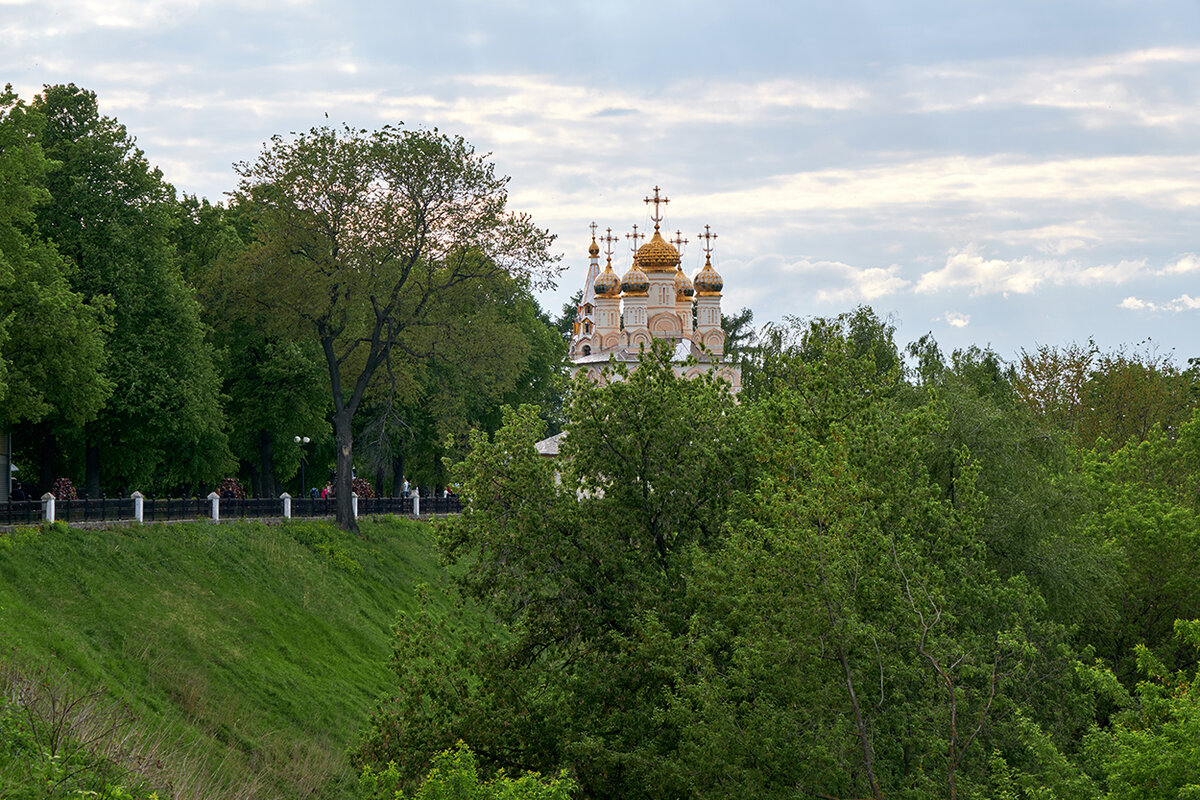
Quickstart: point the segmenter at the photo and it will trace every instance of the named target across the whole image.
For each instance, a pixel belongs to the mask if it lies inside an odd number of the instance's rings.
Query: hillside
[[[343,797],[352,795],[354,780],[345,754],[387,680],[392,628],[398,612],[411,604],[416,586],[428,584],[436,598],[443,580],[428,525],[395,518],[362,524],[362,538],[347,536],[325,522],[153,525],[90,531],[57,526],[0,536],[0,639],[8,684],[43,685],[56,695],[57,709],[91,691],[110,719],[126,703],[132,724],[125,758],[179,797]],[[24,766],[15,763],[10,744],[8,764],[0,752],[0,796],[16,796]],[[48,701],[38,713],[53,718]]]

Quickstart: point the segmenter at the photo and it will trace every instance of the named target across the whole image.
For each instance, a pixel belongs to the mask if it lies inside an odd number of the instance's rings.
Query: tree
[[[460,590],[471,606],[487,613],[479,627],[437,618],[433,608],[401,620],[393,656],[397,696],[376,711],[359,756],[381,765],[394,758],[414,781],[433,754],[462,738],[491,766],[515,771],[573,769],[587,797],[685,796],[688,778],[666,759],[678,732],[657,717],[671,690],[675,649],[686,635],[690,618],[686,588],[692,549],[716,547],[734,495],[748,484],[747,446],[739,410],[726,386],[707,376],[689,380],[675,376],[671,350],[658,343],[630,374],[617,367],[606,386],[593,385],[581,375],[572,386],[562,458],[552,464],[533,448],[546,427],[533,406],[510,412],[493,438],[474,432],[464,461],[451,470],[468,504],[460,518],[448,521],[439,543],[449,559],[461,565]]]
[[[318,345],[328,374],[336,448],[338,524],[348,530],[357,529],[351,508],[354,417],[375,382],[404,368],[402,358],[448,357],[439,347],[441,333],[452,324],[454,309],[473,292],[488,292],[501,275],[541,286],[556,273],[547,249],[553,237],[534,226],[528,217],[507,211],[506,179],[496,177],[493,165],[461,139],[429,131],[411,131],[388,127],[375,132],[319,127],[288,140],[276,136],[253,163],[239,164],[241,197],[261,207],[254,240],[232,281],[247,299],[263,308],[275,329],[293,337],[310,336]]]
[[[75,427],[95,419],[112,387],[104,375],[105,358],[104,337],[109,325],[104,301],[89,303],[70,287],[71,266],[41,234],[36,224],[36,208],[50,199],[45,187],[46,174],[54,165],[46,159],[39,140],[45,123],[41,115],[21,102],[8,85],[0,96],[0,409],[0,427],[9,427],[19,422],[38,423],[48,418]]]
[[[740,360],[745,349],[751,347],[755,341],[755,332],[752,326],[753,318],[752,310],[744,307],[732,315],[721,314],[721,327],[725,335],[724,354],[732,360]]]
[[[47,178],[51,201],[38,208],[38,226],[71,262],[73,288],[90,301],[111,298],[113,325],[104,342],[109,356],[104,372],[114,389],[99,417],[81,430],[85,447],[88,495],[98,496],[103,487],[150,490],[191,485],[218,477],[230,464],[219,398],[219,381],[195,297],[180,274],[170,237],[175,192],[156,169],[152,169],[122,125],[99,114],[96,95],[72,85],[46,87],[32,104],[48,120],[41,140],[47,155],[63,164]]]
[[[446,750],[434,758],[431,769],[412,796],[412,800],[569,800],[575,792],[575,783],[564,770],[554,777],[545,779],[538,773],[527,773],[516,778],[510,777],[502,772],[493,779],[486,782],[480,778],[475,755],[464,743],[460,742],[455,748]],[[405,796],[398,788],[399,771],[391,763],[387,768],[377,771],[368,766],[364,768],[359,783],[359,797],[363,800],[404,800]]]

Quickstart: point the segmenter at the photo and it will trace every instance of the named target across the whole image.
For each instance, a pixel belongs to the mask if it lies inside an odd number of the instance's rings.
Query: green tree
[[[469,505],[459,519],[449,520],[439,541],[449,558],[463,567],[459,588],[467,600],[484,608],[495,622],[479,630],[446,634],[448,624],[427,613],[402,620],[394,654],[398,696],[375,713],[360,756],[368,762],[403,764],[410,782],[433,754],[462,738],[492,766],[518,771],[572,769],[587,796],[608,797],[648,794],[675,798],[686,793],[687,778],[663,758],[673,747],[676,732],[656,718],[670,691],[676,643],[688,628],[687,566],[691,549],[716,547],[735,490],[746,487],[748,466],[740,412],[725,386],[707,378],[685,380],[675,376],[670,349],[657,345],[631,374],[618,367],[603,387],[579,377],[571,389],[562,459],[552,464],[532,447],[546,429],[534,406],[511,412],[493,438],[473,432],[466,459],[451,471]]]
[[[312,339],[293,339],[273,334],[261,307],[248,302],[223,280],[230,265],[244,254],[246,247],[243,236],[250,236],[258,212],[251,204],[215,205],[186,195],[175,208],[176,221],[171,234],[185,274],[196,290],[212,342],[218,354],[217,365],[221,375],[230,448],[258,497],[276,497],[283,491],[283,482],[299,473],[301,449],[293,440],[298,435],[315,439],[306,452],[310,465],[327,462],[319,457],[329,402],[321,353]],[[310,485],[325,481],[323,470],[312,469]]]
[[[1086,464],[1089,487],[1097,501],[1094,509],[1083,519],[1090,535],[1111,549],[1120,579],[1113,593],[1117,615],[1109,624],[1092,626],[1084,632],[1100,654],[1111,661],[1118,676],[1130,686],[1136,679],[1135,647],[1145,645],[1174,670],[1191,658],[1190,646],[1181,647],[1172,636],[1174,620],[1200,617],[1200,587],[1194,579],[1200,567],[1200,412],[1195,412],[1190,420],[1171,433],[1156,427],[1145,441],[1132,440],[1113,453],[1102,443],[1088,454]]]
[[[461,139],[429,131],[407,131],[389,127],[373,132],[321,127],[287,140],[276,136],[254,162],[239,165],[241,196],[260,208],[254,241],[231,281],[248,300],[260,306],[277,332],[291,338],[310,337],[318,343],[328,376],[336,450],[338,523],[347,530],[357,528],[350,505],[355,415],[380,375],[395,375],[405,359],[438,356],[441,337],[453,324],[454,312],[472,292],[489,291],[499,277],[510,276],[522,282],[547,283],[554,272],[547,248],[552,238],[524,216],[507,211],[506,179],[495,177],[493,165]]]
[[[1139,669],[1145,678],[1138,683],[1136,697],[1132,698],[1119,690],[1114,693],[1124,708],[1107,728],[1095,728],[1087,738],[1087,752],[1092,768],[1104,785],[1104,800],[1177,800],[1200,797],[1200,671],[1170,670],[1147,647],[1139,646],[1136,653]],[[1174,622],[1174,634],[1180,642],[1194,651],[1200,647],[1200,620]]]
[[[565,771],[552,778],[544,779],[539,773],[527,773],[514,779],[502,772],[490,781],[481,780],[475,755],[462,741],[456,747],[438,754],[434,759],[431,769],[412,796],[412,800],[567,800],[575,794],[576,784]],[[393,763],[378,772],[369,766],[365,767],[360,778],[360,800],[404,800],[405,796],[397,787],[399,774]]]
[[[95,418],[112,388],[102,372],[105,365],[104,334],[108,325],[104,302],[87,303],[70,285],[71,266],[41,234],[36,224],[35,209],[51,199],[45,188],[46,174],[52,168],[39,143],[45,119],[19,100],[8,85],[0,96],[0,409],[0,427],[51,420],[56,424],[80,426]]]
[[[179,272],[170,238],[175,194],[157,169],[151,168],[122,125],[99,113],[95,94],[72,85],[46,87],[32,104],[48,120],[41,140],[47,155],[63,165],[47,177],[51,200],[38,208],[38,226],[72,264],[73,288],[90,301],[111,298],[113,326],[107,335],[105,375],[114,391],[96,420],[83,427],[88,495],[97,496],[103,487],[151,490],[191,485],[218,477],[229,465],[217,374],[195,297]]]

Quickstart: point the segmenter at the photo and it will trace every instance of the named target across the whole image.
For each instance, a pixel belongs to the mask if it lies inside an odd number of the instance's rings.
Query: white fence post
[[[351,498],[352,510],[352,514],[353,518],[357,519],[358,515],[358,497],[357,493],[352,493]]]
[[[46,523],[55,523],[55,497],[48,492],[41,497],[44,508],[44,519]]]
[[[291,497],[289,493],[285,492],[280,496],[283,502],[283,516],[286,520],[291,518]]]
[[[220,522],[220,514],[219,507],[220,497],[215,491],[208,495],[211,505],[211,517],[214,522]]]
[[[144,495],[139,491],[134,491],[131,496],[134,502],[134,507],[133,511],[134,519],[139,523],[143,523],[144,519]]]
[[[413,509],[413,516],[415,517],[420,516],[420,496],[419,487],[414,486],[412,489]]]

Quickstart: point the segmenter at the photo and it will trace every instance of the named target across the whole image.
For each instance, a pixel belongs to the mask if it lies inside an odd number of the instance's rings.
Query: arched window
[[[591,354],[591,349],[589,345],[584,345],[582,349],[584,357],[585,356],[587,356]]]

